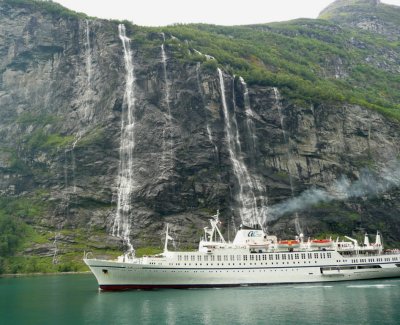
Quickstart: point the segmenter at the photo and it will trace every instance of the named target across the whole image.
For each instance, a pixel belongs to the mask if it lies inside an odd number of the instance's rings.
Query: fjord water
[[[248,287],[217,289],[170,290],[112,292],[99,292],[94,277],[89,275],[62,275],[14,278],[0,278],[0,324],[153,324],[311,324],[399,324],[400,312],[398,306],[400,299],[400,279],[323,284],[279,285],[260,287]]]

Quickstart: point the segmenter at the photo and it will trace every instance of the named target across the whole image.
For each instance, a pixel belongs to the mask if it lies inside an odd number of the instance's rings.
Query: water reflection
[[[176,324],[294,324],[397,324],[400,317],[400,311],[397,305],[400,300],[400,280],[387,280],[323,284],[233,288],[229,289],[171,290],[114,292],[98,292],[95,280],[92,276],[52,276],[12,279],[0,279],[0,324],[165,324],[171,325]]]
[[[370,281],[366,284],[353,284],[338,283],[327,285],[273,286],[265,287],[254,287],[223,289],[136,291],[120,293],[99,293],[98,299],[88,300],[85,309],[86,313],[85,318],[89,319],[91,313],[97,314],[103,312],[104,317],[102,321],[112,321],[116,324],[130,324],[133,320],[142,324],[229,324],[289,324],[293,323],[320,324],[336,324],[340,322],[348,324],[372,324],[376,323],[385,324],[396,324],[395,319],[400,316],[395,307],[400,295],[398,291],[399,281],[387,281],[375,282]]]

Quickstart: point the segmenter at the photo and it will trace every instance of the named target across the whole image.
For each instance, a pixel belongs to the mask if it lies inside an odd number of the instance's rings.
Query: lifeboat
[[[310,245],[313,247],[324,247],[331,246],[332,244],[332,240],[330,239],[314,239],[310,241]]]
[[[296,248],[300,247],[300,241],[298,240],[280,240],[282,241],[278,241],[278,247],[281,248]]]

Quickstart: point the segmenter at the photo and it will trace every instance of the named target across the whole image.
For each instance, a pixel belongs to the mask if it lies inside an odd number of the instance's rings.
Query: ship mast
[[[224,243],[226,242],[223,236],[220,231],[219,227],[217,226],[220,224],[219,217],[219,210],[217,210],[217,214],[213,216],[213,219],[210,219],[211,229],[210,229],[206,227],[204,228],[205,234],[205,240],[207,241],[220,242]],[[218,237],[219,235],[219,239],[218,241]]]

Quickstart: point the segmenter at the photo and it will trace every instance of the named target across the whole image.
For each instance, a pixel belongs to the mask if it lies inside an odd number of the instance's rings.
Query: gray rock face
[[[109,237],[116,213],[120,156],[121,119],[124,109],[125,75],[124,54],[116,23],[99,20],[83,20],[60,18],[44,12],[30,12],[26,9],[0,3],[1,30],[0,54],[0,196],[5,199],[21,200],[34,198],[44,209],[33,220],[23,217],[35,227],[39,225],[50,232],[66,229],[84,229],[91,247],[104,248],[116,247],[122,243]],[[224,220],[232,226],[232,218],[239,225],[237,193],[239,185],[233,170],[227,143],[220,85],[217,71],[211,71],[196,63],[183,63],[174,56],[173,49],[166,45],[166,79],[161,53],[162,36],[148,32],[145,37],[152,42],[150,48],[135,42],[131,43],[135,71],[134,92],[135,145],[132,152],[134,186],[131,195],[131,238],[135,246],[157,244],[166,221],[185,245],[193,245],[210,214],[220,209]],[[357,180],[362,167],[374,165],[381,166],[398,157],[400,142],[399,125],[361,106],[340,106],[328,103],[315,107],[298,106],[279,96],[273,87],[249,86],[249,102],[252,114],[247,112],[244,86],[238,78],[224,73],[225,92],[228,110],[237,131],[244,163],[252,176],[261,185],[257,192],[257,203],[272,205],[312,187],[326,188],[342,175]],[[319,206],[315,209],[301,212],[300,223],[308,235],[323,231],[350,230],[357,226],[359,219],[340,218],[335,212],[358,216],[365,213],[364,221],[372,228],[382,222],[392,224],[394,214],[398,212],[397,193],[393,191],[378,204],[368,199],[353,199],[330,208]],[[293,215],[287,215],[269,226],[281,233],[294,233]],[[46,245],[36,246],[26,253],[51,255],[53,251],[44,252]],[[400,229],[383,226],[392,239],[400,234]],[[67,246],[75,241],[73,236],[60,240]],[[142,33],[134,27],[128,34]]]
[[[371,32],[383,35],[392,41],[396,41],[399,39],[400,31],[398,20],[398,15],[400,12],[400,8],[397,6],[393,6],[381,3],[379,0],[337,0],[323,10],[320,14],[320,18],[332,20],[341,24],[362,29]]]

